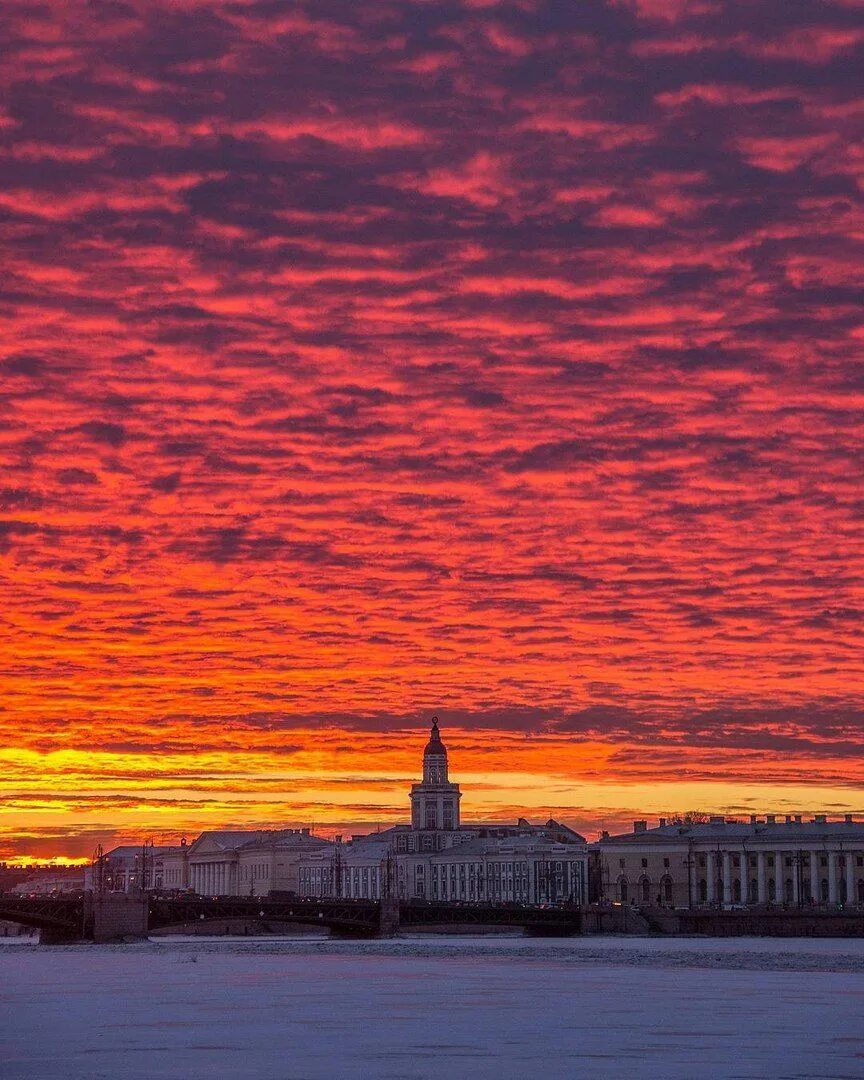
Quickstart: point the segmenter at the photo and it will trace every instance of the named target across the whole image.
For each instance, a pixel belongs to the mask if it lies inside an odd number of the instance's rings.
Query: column
[[[707,902],[712,905],[716,900],[716,872],[713,852],[708,851],[706,855],[706,866]]]
[[[821,898],[819,884],[820,879],[819,870],[819,865],[820,859],[819,852],[815,850],[809,851],[810,867],[810,893],[812,901],[817,904],[821,902]]]
[[[786,898],[785,887],[785,877],[786,873],[785,862],[785,852],[779,851],[775,853],[775,896],[778,902],[785,902]]]
[[[758,901],[761,905],[767,902],[766,859],[765,852],[761,851],[757,853],[757,879]]]
[[[853,906],[856,900],[856,891],[855,887],[856,879],[856,860],[855,855],[851,852],[846,852],[846,905]]]
[[[688,885],[688,906],[693,907],[698,901],[698,888],[696,870],[696,857],[691,848],[688,850],[687,863]]]
[[[741,889],[741,902],[744,904],[750,904],[750,876],[751,870],[749,860],[750,856],[748,851],[745,848],[741,853],[739,858]]]
[[[793,903],[798,904],[800,899],[800,882],[799,880],[801,872],[800,863],[803,857],[800,850],[793,854],[792,861],[792,899]]]
[[[727,850],[722,853],[723,895],[723,902],[726,906],[731,903],[731,853]]]
[[[836,904],[838,891],[837,884],[837,853],[833,851],[828,853],[828,877],[829,899],[829,904]]]

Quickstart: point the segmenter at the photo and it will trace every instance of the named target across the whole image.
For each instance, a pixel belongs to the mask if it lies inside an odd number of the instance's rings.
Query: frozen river
[[[4,1080],[200,1080],[419,1080],[423,1078],[518,1080],[580,1078],[864,1078],[864,941],[590,938],[565,940],[465,938],[359,943],[272,940],[163,942],[144,945],[54,948],[10,945],[0,948],[0,1077]]]

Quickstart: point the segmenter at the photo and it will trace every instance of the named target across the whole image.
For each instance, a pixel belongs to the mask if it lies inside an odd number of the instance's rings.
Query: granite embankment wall
[[[583,919],[583,933],[666,934],[693,934],[713,936],[828,937],[864,937],[864,912],[816,912],[776,909],[729,911],[671,911],[663,908],[599,907],[588,909]]]

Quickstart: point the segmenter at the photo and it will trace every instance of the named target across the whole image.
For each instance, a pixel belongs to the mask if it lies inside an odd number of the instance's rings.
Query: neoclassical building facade
[[[448,755],[435,718],[422,761],[422,781],[410,788],[411,823],[333,845],[330,851],[311,852],[301,860],[298,873],[300,895],[313,897],[338,896],[375,899],[387,894],[408,900],[509,903],[586,903],[588,894],[588,856],[585,838],[552,819],[538,826],[521,817],[515,824],[460,822],[460,787],[449,779]]]
[[[590,900],[648,907],[686,908],[785,907],[836,910],[864,907],[864,824],[849,815],[832,821],[825,814],[752,817],[746,822],[716,816],[703,820],[634,822],[633,832],[603,836],[590,847],[580,834],[552,819],[538,825],[521,818],[514,824],[461,822],[461,788],[450,779],[448,753],[435,718],[422,755],[422,779],[409,790],[411,820],[371,834],[334,841],[312,835],[309,829],[205,832],[189,845],[125,847],[106,854],[99,867],[89,868],[84,888],[93,888],[96,877],[107,890],[135,891],[142,888],[209,895],[258,896],[290,893],[306,897],[385,898],[471,903],[584,904]]]
[[[854,821],[851,814],[838,821],[819,814],[806,821],[802,815],[752,815],[748,822],[728,820],[717,815],[704,822],[676,823],[662,819],[656,828],[648,828],[646,821],[635,821],[633,832],[612,836],[604,833],[595,847],[593,891],[597,898],[630,904],[679,908],[778,905],[798,907],[864,907],[864,823]]]
[[[322,850],[327,850],[332,846],[329,841],[312,835],[309,828],[273,830],[205,832],[189,847],[187,861],[188,886],[193,892],[204,895],[267,896],[271,893],[297,893],[299,885],[298,869],[304,856]]]

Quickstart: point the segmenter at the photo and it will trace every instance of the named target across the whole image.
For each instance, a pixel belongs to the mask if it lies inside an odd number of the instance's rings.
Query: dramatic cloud
[[[469,816],[509,815],[519,805],[597,823],[655,807],[781,805],[807,775],[811,802],[857,810],[864,719],[862,185],[864,33],[854,0],[680,0],[349,2],[7,0],[0,11],[0,244],[0,605],[2,665],[0,792],[11,823],[61,847],[64,824],[79,837],[188,830],[206,821],[307,822],[383,821],[395,814],[430,712],[447,717]]]

